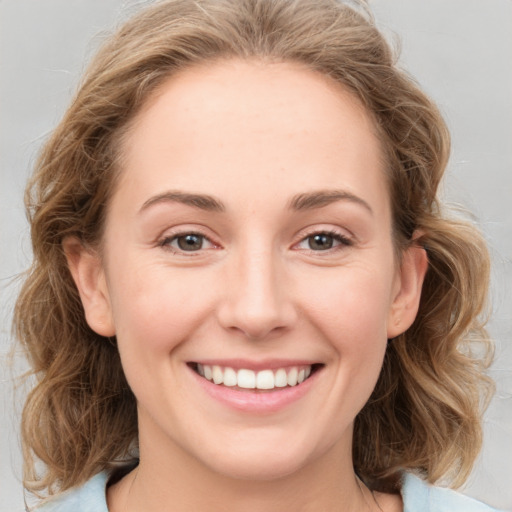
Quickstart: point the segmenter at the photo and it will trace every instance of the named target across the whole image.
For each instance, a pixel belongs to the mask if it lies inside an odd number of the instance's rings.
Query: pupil
[[[178,238],[178,245],[182,250],[189,251],[197,250],[201,249],[202,245],[202,236],[198,235],[190,234],[188,235],[182,236]]]
[[[317,234],[311,237],[310,236],[309,245],[310,249],[317,250],[326,250],[332,248],[333,244],[333,239],[331,235],[325,234]]]

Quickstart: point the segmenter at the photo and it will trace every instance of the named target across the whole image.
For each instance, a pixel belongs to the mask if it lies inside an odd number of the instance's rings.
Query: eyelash
[[[349,247],[354,245],[354,241],[348,237],[344,234],[332,229],[327,229],[323,230],[315,230],[308,233],[300,240],[299,244],[305,242],[315,236],[319,235],[323,235],[331,237],[334,241],[339,242],[339,245],[322,250],[314,250],[310,248],[305,250],[311,253],[319,254],[324,253],[331,253],[338,250],[342,249],[345,247]]]
[[[169,235],[165,237],[159,241],[158,246],[175,254],[191,256],[197,256],[202,248],[196,251],[189,251],[182,249],[178,249],[171,246],[171,242],[177,241],[181,238],[184,238],[188,236],[193,236],[200,237],[204,244],[204,241],[207,241],[214,246],[217,245],[206,236],[199,232],[189,231],[185,231]]]
[[[345,235],[335,230],[316,230],[308,233],[296,244],[294,244],[294,247],[305,242],[315,236],[322,235],[330,237],[336,242],[339,242],[339,245],[321,250],[315,250],[310,248],[305,250],[311,253],[330,253],[344,247],[349,247],[354,244],[353,240]],[[163,239],[158,242],[158,246],[170,251],[175,254],[193,256],[199,255],[197,253],[201,252],[202,247],[196,251],[195,250],[189,251],[172,247],[171,243],[187,236],[193,236],[200,237],[203,242],[207,241],[215,247],[217,245],[210,240],[207,236],[199,232],[189,231],[185,231],[163,237]]]

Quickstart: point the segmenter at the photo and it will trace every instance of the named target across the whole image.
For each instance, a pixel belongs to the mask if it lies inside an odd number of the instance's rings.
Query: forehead
[[[368,188],[367,192],[382,195],[384,182],[382,150],[372,118],[355,95],[326,76],[295,63],[272,63],[257,61],[227,60],[187,69],[170,78],[159,87],[135,118],[124,140],[121,182],[126,181],[136,182],[140,192],[155,193],[164,188],[191,190],[212,194],[219,190],[237,195],[268,193],[268,184],[273,182],[276,192],[291,195],[310,189],[347,188]],[[352,171],[349,182],[343,181],[342,169]],[[366,186],[373,180],[373,190]]]
[[[137,136],[141,135],[141,128],[153,119],[171,114],[186,116],[183,128],[191,126],[199,120],[205,126],[210,120],[210,127],[221,117],[226,121],[237,119],[243,123],[261,121],[265,130],[270,130],[265,115],[274,110],[283,111],[288,108],[296,117],[290,120],[290,125],[300,117],[304,122],[295,129],[312,130],[316,121],[325,125],[331,120],[333,106],[337,107],[335,115],[340,119],[355,114],[366,129],[378,137],[376,125],[371,115],[356,95],[349,91],[347,87],[331,78],[300,63],[288,62],[268,62],[254,58],[250,60],[231,59],[208,62],[186,68],[171,76],[151,93],[131,123],[129,133],[138,132]]]

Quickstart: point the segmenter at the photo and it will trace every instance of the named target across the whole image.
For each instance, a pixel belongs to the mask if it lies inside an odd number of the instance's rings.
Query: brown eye
[[[186,234],[188,235],[179,236],[174,239],[173,242],[175,241],[179,249],[186,251],[195,251],[199,250],[203,248],[204,238],[202,235],[194,234]]]
[[[353,245],[353,241],[342,233],[326,231],[319,231],[305,237],[297,244],[296,248],[304,250],[318,252],[341,249]]]
[[[200,233],[198,233],[183,231],[185,232],[178,233],[164,237],[158,244],[161,247],[177,255],[185,255],[187,252],[191,257],[195,253],[201,253],[207,250],[218,248],[207,236]]]
[[[335,241],[333,236],[329,234],[323,233],[319,233],[308,237],[308,245],[309,249],[317,251],[322,250],[327,250],[333,247]]]

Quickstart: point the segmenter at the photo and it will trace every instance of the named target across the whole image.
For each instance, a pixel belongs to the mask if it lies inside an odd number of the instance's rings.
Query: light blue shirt
[[[449,489],[430,486],[419,478],[411,474],[405,473],[401,492],[404,504],[404,512],[500,512],[495,509],[480,502]],[[108,480],[108,473],[103,472],[96,475],[82,486],[68,491],[36,508],[36,512],[108,512],[106,500],[106,487]]]

